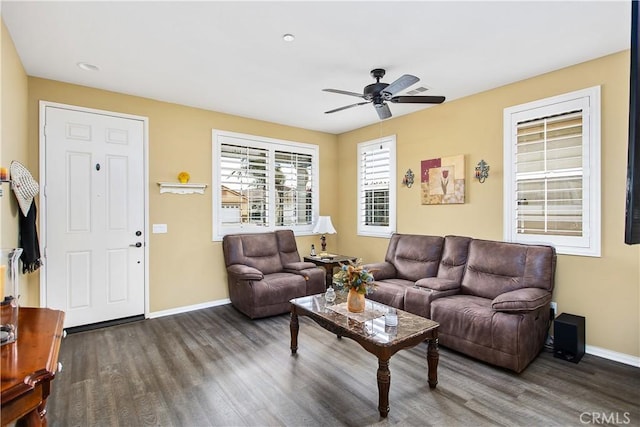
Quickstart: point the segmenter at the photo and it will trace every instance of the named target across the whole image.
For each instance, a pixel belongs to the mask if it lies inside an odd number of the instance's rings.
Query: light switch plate
[[[157,234],[163,234],[168,232],[168,229],[167,224],[153,224],[152,227],[152,233]]]

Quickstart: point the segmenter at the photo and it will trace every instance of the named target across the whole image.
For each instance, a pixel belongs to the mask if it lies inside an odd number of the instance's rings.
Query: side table
[[[46,404],[51,388],[51,384],[58,369],[58,357],[63,332],[64,312],[45,308],[34,308],[20,307],[18,315],[18,337],[16,342],[1,346],[1,425],[4,426],[17,420],[19,425],[46,425]]]
[[[305,256],[304,261],[313,263],[318,266],[325,268],[326,272],[326,286],[327,288],[332,285],[333,270],[335,267],[339,267],[341,263],[343,264],[351,261],[355,262],[357,259],[356,257],[340,255],[332,255],[324,257],[319,255],[317,256]]]

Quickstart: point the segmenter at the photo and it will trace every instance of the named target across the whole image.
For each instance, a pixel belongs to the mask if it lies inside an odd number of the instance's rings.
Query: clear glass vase
[[[327,304],[329,305],[333,304],[336,299],[336,293],[332,286],[328,287],[325,293],[325,299]]]
[[[1,320],[0,329],[0,345],[8,344],[16,341],[18,334],[18,309],[19,287],[18,265],[20,256],[23,250],[20,248],[14,248],[8,249],[2,248],[0,251],[0,290],[2,293],[2,299],[0,302],[0,316]]]

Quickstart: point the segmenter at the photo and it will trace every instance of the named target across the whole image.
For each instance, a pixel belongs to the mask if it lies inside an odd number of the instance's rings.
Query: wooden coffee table
[[[323,294],[291,299],[291,353],[296,354],[298,347],[299,316],[306,316],[312,319],[322,327],[340,337],[344,336],[354,340],[369,352],[378,357],[379,365],[377,372],[377,379],[379,394],[379,412],[382,417],[387,417],[389,410],[389,397],[390,381],[389,360],[397,351],[413,347],[426,340],[428,344],[427,348],[428,382],[431,389],[437,386],[438,344],[438,323],[428,319],[400,310],[396,310],[398,322],[396,327],[385,326],[384,314],[390,307],[367,299],[365,313],[361,314],[347,313],[344,307],[346,298],[339,294],[334,303],[327,307]]]

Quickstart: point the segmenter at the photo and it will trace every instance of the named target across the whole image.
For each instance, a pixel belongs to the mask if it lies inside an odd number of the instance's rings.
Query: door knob
[[[135,247],[139,248],[142,247],[142,243],[141,242],[137,242],[134,244],[130,244],[131,247]]]
[[[137,231],[136,230],[135,235],[139,237],[140,235],[141,237],[142,233],[141,231]]]

